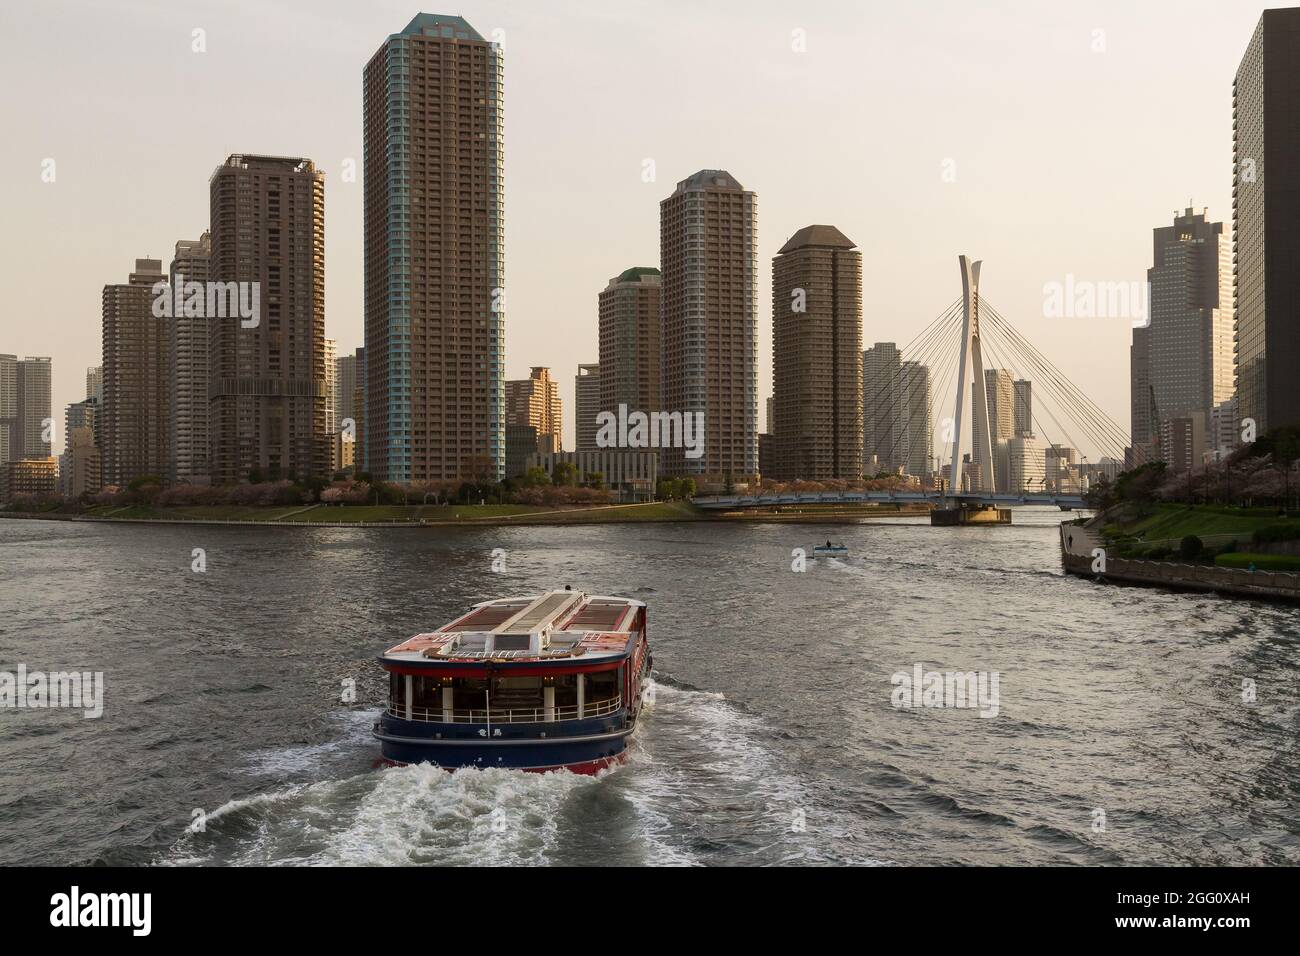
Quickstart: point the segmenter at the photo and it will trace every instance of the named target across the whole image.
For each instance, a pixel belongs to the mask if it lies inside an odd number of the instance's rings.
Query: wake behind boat
[[[467,613],[435,631],[414,636],[382,654],[377,661],[390,675],[390,701],[374,728],[386,760],[397,764],[427,762],[449,769],[464,767],[498,767],[540,771],[564,769],[591,774],[625,758],[626,741],[634,730],[651,664],[646,631],[646,605],[640,601],[565,589],[534,596],[507,598],[477,604]]]

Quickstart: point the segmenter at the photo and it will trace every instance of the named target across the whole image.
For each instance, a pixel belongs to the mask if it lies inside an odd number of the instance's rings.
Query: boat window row
[[[389,713],[405,719],[453,723],[500,723],[545,722],[601,716],[614,712],[622,706],[623,672],[621,668],[588,673],[547,676],[494,676],[490,678],[430,677],[390,673]]]

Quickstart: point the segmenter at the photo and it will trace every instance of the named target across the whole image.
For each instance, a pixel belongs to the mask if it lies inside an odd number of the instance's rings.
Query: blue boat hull
[[[403,720],[385,712],[375,727],[374,736],[380,740],[384,759],[395,764],[430,763],[451,770],[467,767],[516,769],[532,771],[569,770],[579,773],[593,773],[624,759],[628,740],[635,727],[635,720],[629,721],[624,710],[603,717],[562,723],[509,724],[492,727],[490,737],[481,725],[451,724]]]

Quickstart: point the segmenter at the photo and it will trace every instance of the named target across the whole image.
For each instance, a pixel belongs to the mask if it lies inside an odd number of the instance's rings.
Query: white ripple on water
[[[204,833],[186,833],[162,862],[169,865],[218,864],[249,865],[481,865],[508,866],[546,864],[557,833],[557,816],[572,790],[599,784],[595,779],[566,773],[536,774],[495,769],[446,771],[427,765],[388,768],[347,778],[302,785],[229,802],[207,816]]]
[[[559,814],[573,790],[600,784],[598,780],[568,773],[539,774],[497,769],[463,769],[450,773],[426,764],[383,770],[378,785],[363,799],[345,830],[335,834],[312,862],[335,865],[389,865],[420,864],[511,866],[549,863],[559,828]]]
[[[628,764],[591,778],[565,772],[540,774],[494,768],[447,771],[427,765],[397,767],[286,788],[229,802],[207,816],[205,833],[185,833],[162,862],[169,865],[220,864],[257,865],[541,865],[582,860],[556,860],[556,849],[573,823],[564,811],[571,801],[595,788],[630,808],[635,822],[628,830],[611,829],[606,846],[613,860],[672,866],[708,864],[720,846],[741,838],[753,863],[822,862],[851,835],[818,808],[809,789],[762,738],[771,734],[761,720],[741,712],[721,695],[651,683],[654,704],[648,704],[632,741]],[[369,713],[339,714],[345,731],[340,740],[252,753],[250,769],[269,774],[318,772],[369,740]],[[808,833],[792,830],[795,810],[807,815]]]
[[[645,833],[654,837],[654,850],[648,862],[691,863],[709,862],[706,856],[690,844],[718,844],[743,838],[753,863],[813,863],[827,861],[833,854],[842,860],[853,835],[841,821],[823,810],[808,784],[762,739],[771,735],[766,723],[729,703],[724,695],[655,684],[655,704],[644,729],[643,745],[633,751],[625,794],[643,819]],[[854,862],[872,864],[881,862],[864,856]],[[800,813],[807,830],[794,829]]]
[[[306,774],[320,769],[333,760],[354,756],[360,751],[375,746],[370,730],[378,715],[378,709],[366,709],[336,711],[328,716],[342,727],[342,736],[318,743],[266,749],[253,752],[247,756],[247,765],[239,769],[251,775],[266,776],[288,776]]]

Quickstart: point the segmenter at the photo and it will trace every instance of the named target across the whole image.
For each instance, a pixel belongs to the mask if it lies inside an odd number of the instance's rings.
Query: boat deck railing
[[[400,719],[428,722],[481,724],[542,723],[605,716],[619,710],[623,705],[620,696],[609,699],[585,703],[580,714],[578,706],[553,707],[549,716],[546,708],[532,708],[448,710],[439,707],[429,708],[415,707],[407,708],[403,705],[389,705],[387,714]]]

